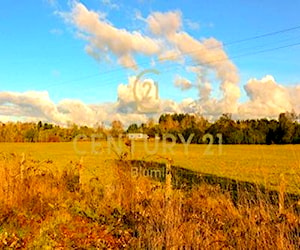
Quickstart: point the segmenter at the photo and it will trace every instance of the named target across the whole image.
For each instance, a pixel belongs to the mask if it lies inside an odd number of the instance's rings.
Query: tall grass
[[[232,249],[297,249],[300,244],[300,216],[286,209],[282,203],[280,207],[275,207],[262,198],[242,205],[235,206],[231,200],[229,193],[221,192],[218,188],[206,185],[196,187],[189,191],[170,188],[170,184],[157,182],[144,177],[132,177],[131,172],[131,164],[125,161],[111,162],[114,175],[110,184],[106,185],[105,180],[95,177],[88,180],[83,178],[84,172],[84,161],[67,164],[64,171],[53,171],[53,161],[37,161],[24,155],[8,154],[2,154],[0,160],[0,249],[20,248],[45,249],[101,249],[105,248],[112,249],[120,248],[139,249]],[[284,196],[284,187],[282,183],[280,195]]]

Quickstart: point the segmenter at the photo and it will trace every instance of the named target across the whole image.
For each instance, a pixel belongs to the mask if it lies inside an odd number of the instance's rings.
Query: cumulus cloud
[[[225,84],[227,81],[227,84],[237,85],[239,81],[237,70],[233,63],[228,59],[228,57],[224,51],[221,43],[213,38],[207,39],[201,42],[195,39],[186,33],[184,32],[180,32],[173,35],[170,39],[179,49],[182,53],[190,55],[193,60],[201,65],[205,65],[205,66],[215,70],[217,77],[221,80],[221,84]],[[227,88],[223,88],[224,93],[224,97],[227,96],[226,89]]]
[[[214,38],[210,38],[201,40],[196,39],[181,29],[182,27],[182,17],[179,11],[162,13],[156,12],[151,14],[147,19],[148,26],[152,33],[161,37],[166,41],[169,47],[173,48],[169,53],[173,52],[174,56],[163,58],[166,60],[177,60],[181,57],[181,62],[183,62],[182,58],[189,57],[195,63],[214,72],[220,82],[220,89],[222,93],[221,99],[217,100],[217,104],[214,108],[218,113],[227,112],[237,112],[238,99],[240,98],[239,77],[237,68],[229,58],[223,48],[222,43]],[[198,76],[204,72],[194,71],[198,77],[198,81],[196,85],[198,87],[200,102],[203,105],[216,105],[216,100],[207,101],[211,92],[211,85],[207,79],[203,80],[203,75],[200,77]]]
[[[51,100],[47,91],[29,91],[27,92],[0,92],[0,121],[5,122],[10,120],[31,121],[45,121],[54,123],[59,125],[66,126],[69,124],[75,123],[79,125],[84,125],[93,126],[102,122],[109,124],[114,120],[120,120],[123,124],[128,125],[133,121],[138,122],[147,120],[146,116],[142,114],[137,114],[117,113],[120,103],[105,103],[94,105],[88,105],[79,100],[65,99],[56,104]]]
[[[59,113],[55,104],[51,101],[47,91],[40,92],[34,91],[23,92],[25,93],[7,92],[0,92],[0,102],[1,108],[5,108],[18,113],[15,115],[22,116],[26,116],[43,117],[51,121],[56,121],[54,122],[60,121],[64,122],[65,120],[63,116]]]
[[[120,84],[118,87],[118,93],[119,111],[124,113],[137,112],[141,111],[147,113],[147,111],[155,112],[159,112],[160,109],[159,104],[159,99],[158,86],[153,79],[139,79],[135,76],[129,78],[128,84]]]
[[[183,29],[182,13],[180,11],[154,12],[144,19],[139,12],[135,17],[147,25],[150,34],[146,35],[140,32],[117,28],[102,15],[97,12],[87,9],[83,4],[76,2],[73,6],[71,13],[64,13],[63,16],[66,20],[73,24],[80,33],[82,37],[88,41],[86,48],[86,52],[97,60],[110,60],[111,55],[115,56],[117,62],[127,68],[137,69],[138,65],[135,58],[138,54],[150,57],[153,64],[153,57],[157,58],[159,63],[166,61],[171,61],[185,65],[186,58],[199,65],[212,71],[216,76],[220,83],[220,89],[222,96],[219,101],[219,112],[226,110],[228,112],[235,111],[237,107],[237,102],[240,96],[240,90],[238,86],[239,78],[237,69],[231,61],[224,50],[222,43],[214,38],[199,40],[186,33]],[[198,85],[199,95],[200,99],[206,100],[211,90],[209,81],[202,79]],[[190,87],[187,81],[183,81],[179,84],[180,79],[176,79],[176,85],[180,85],[183,90]],[[185,23],[194,24],[189,21]],[[198,76],[200,74],[195,72]]]
[[[0,92],[0,120],[3,121],[13,120],[32,121],[36,122],[40,120],[53,123],[64,126],[75,123],[79,125],[84,125],[93,126],[100,123],[108,125],[115,120],[120,120],[126,126],[133,123],[147,122],[150,116],[157,120],[162,113],[171,112],[192,112],[194,109],[193,105],[195,104],[194,100],[190,98],[185,99],[180,102],[172,100],[160,99],[155,90],[156,86],[154,80],[150,79],[140,80],[136,85],[136,98],[134,95],[134,87],[137,77],[131,76],[126,84],[120,84],[118,88],[118,99],[116,102],[93,104],[86,104],[80,100],[68,99],[64,99],[57,103],[52,101],[47,91],[8,92]],[[146,112],[141,112],[138,108],[146,95],[149,99],[144,107],[153,107],[155,112],[150,113]]]
[[[117,58],[119,64],[120,64],[127,68],[138,68],[135,60],[133,54],[152,55],[157,54],[160,50],[159,41],[144,35],[136,31],[131,32],[125,29],[119,29],[113,26],[113,25],[97,12],[87,9],[83,4],[76,2],[73,7],[72,11],[69,13],[61,13],[65,20],[75,25],[79,32],[82,32],[87,41],[88,41],[87,50],[89,54],[96,58],[101,59],[103,55],[111,54]]]
[[[290,86],[288,87],[281,84],[277,83],[273,76],[268,75],[259,80],[255,78],[249,80],[244,87],[246,92],[249,100],[239,106],[238,113],[243,116],[250,116],[262,117],[266,116],[273,117],[277,117],[280,112],[292,111],[293,110],[298,113],[300,110],[299,102],[300,98],[300,86]]]
[[[201,41],[191,36],[187,33],[181,30],[182,22],[181,12],[176,11],[174,12],[169,12],[163,13],[159,12],[155,12],[149,15],[147,19],[147,24],[151,32],[162,37],[167,40],[168,44],[167,45],[176,49],[180,52],[182,56],[189,56],[196,62],[203,64],[215,70],[217,75],[223,82],[228,81],[236,84],[239,80],[237,69],[233,63],[229,59],[225,51],[224,51],[222,43],[214,38],[205,39]]]
[[[36,122],[40,120],[54,123],[65,126],[74,123],[81,125],[93,126],[100,123],[108,125],[115,120],[119,120],[126,126],[133,123],[147,122],[149,116],[157,120],[162,113],[193,113],[202,114],[209,118],[216,118],[220,116],[220,112],[228,112],[224,108],[223,103],[216,99],[210,97],[211,86],[205,82],[199,86],[202,97],[197,100],[191,98],[187,98],[177,102],[173,100],[156,98],[156,93],[144,89],[143,84],[144,81],[149,82],[154,89],[156,83],[151,79],[146,79],[140,82],[137,91],[138,98],[145,97],[145,93],[150,93],[149,95],[153,99],[147,104],[157,105],[154,113],[141,112],[138,108],[140,99],[135,98],[133,92],[136,75],[128,78],[128,84],[120,84],[118,88],[118,100],[115,102],[95,104],[86,104],[79,100],[65,99],[56,104],[51,99],[47,91],[9,92],[0,92],[0,121],[5,122],[11,120],[34,121]],[[285,86],[276,82],[273,76],[266,76],[261,79],[250,79],[244,87],[248,97],[247,101],[237,104],[231,113],[238,118],[258,118],[263,117],[276,118],[280,112],[293,111],[300,114],[300,107],[299,103],[300,95],[300,86]]]
[[[88,9],[81,3],[76,2],[73,6],[71,13],[63,13],[62,15],[68,22],[72,23],[88,42],[86,49],[88,53],[98,59],[111,54],[117,57],[117,61],[124,66],[128,68],[135,68],[138,66],[133,55],[140,54],[147,56],[156,56],[161,60],[179,60],[179,57],[190,57],[196,62],[214,70],[219,79],[223,82],[227,81],[236,84],[239,78],[236,67],[229,59],[223,47],[221,42],[213,38],[205,39],[201,41],[194,38],[182,30],[182,15],[180,11],[158,12],[153,12],[147,18],[143,18],[139,13],[139,19],[144,20],[153,36],[148,36],[136,31],[131,31],[117,28],[104,17],[97,12]]]
[[[198,87],[200,100],[203,102],[205,102],[209,101],[211,95],[212,87],[210,83],[208,82],[199,82]]]
[[[161,53],[158,57],[159,61],[161,62],[169,60],[170,62],[170,60],[177,61],[181,61],[179,60],[183,61],[181,56],[181,52],[179,50],[173,49],[169,49],[171,50],[167,50]]]
[[[187,90],[191,88],[192,86],[191,80],[190,82],[188,79],[187,79],[181,76],[177,75],[175,76],[174,85],[182,90]]]
[[[241,95],[238,70],[227,54],[221,42],[214,38],[197,39],[186,32],[183,27],[198,28],[196,24],[187,19],[183,19],[181,11],[154,12],[144,18],[139,11],[135,18],[147,26],[141,31],[132,31],[114,26],[107,18],[105,13],[89,10],[83,3],[73,2],[71,12],[59,14],[76,29],[77,38],[84,39],[86,43],[85,52],[98,61],[115,61],[126,68],[138,69],[137,57],[143,56],[148,58],[154,66],[159,67],[168,61],[180,67],[180,71],[174,77],[174,85],[182,90],[193,89],[198,92],[198,99],[189,98],[178,101],[163,99],[158,94],[158,87],[155,81],[149,78],[137,81],[137,76],[129,77],[128,82],[119,84],[117,91],[117,101],[108,103],[86,104],[79,100],[65,99],[56,104],[52,101],[47,91],[9,92],[0,92],[0,119],[6,121],[8,117],[12,119],[31,120],[35,121],[39,120],[51,122],[62,125],[73,123],[92,126],[101,122],[108,124],[114,120],[120,120],[125,126],[135,122],[146,122],[148,117],[157,118],[163,113],[170,112],[176,112],[199,113],[207,117],[217,118],[223,113],[231,113],[237,117],[243,118],[264,117],[277,117],[278,113],[293,110],[298,113],[300,112],[300,86],[286,86],[277,82],[271,75],[260,79],[251,78],[244,87],[248,99],[241,104],[240,100]],[[114,4],[111,0],[102,0],[102,3],[113,8]],[[216,87],[221,95],[217,98],[214,92]],[[188,78],[194,79],[192,83]],[[56,34],[56,29],[51,31]]]
[[[147,21],[148,26],[151,32],[156,35],[160,35],[167,36],[173,34],[179,30],[181,28],[182,24],[181,16],[181,12],[177,11],[172,11],[163,13],[159,12],[155,12],[148,16]]]

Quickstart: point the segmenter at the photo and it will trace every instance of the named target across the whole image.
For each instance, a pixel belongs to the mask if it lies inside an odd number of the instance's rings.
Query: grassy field
[[[172,164],[193,170],[225,177],[262,184],[272,189],[277,189],[280,181],[280,175],[283,174],[286,183],[287,191],[300,194],[300,145],[214,145],[210,147],[207,145],[189,145],[175,144],[177,145],[158,143],[157,145],[153,142],[146,145],[142,142],[135,142],[131,147],[131,154],[129,147],[126,147],[122,141],[119,146],[116,140],[115,145],[103,141],[95,144],[90,142],[66,143],[0,143],[0,152],[13,153],[29,155],[41,161],[52,160],[56,169],[59,170],[69,166],[73,162],[77,162],[81,160],[84,167],[85,174],[88,178],[96,176],[108,182],[110,181],[111,171],[108,159],[118,159],[120,154],[127,152],[126,158],[141,159],[149,161],[154,161],[167,162],[166,158],[172,161]]]
[[[299,249],[300,217],[292,209],[297,202],[292,207],[284,205],[284,188],[278,188],[280,174],[284,174],[288,190],[299,194],[297,169],[299,165],[299,146],[222,146],[222,152],[218,146],[213,146],[207,154],[207,145],[192,145],[185,151],[183,145],[174,145],[172,153],[165,149],[171,145],[158,144],[158,149],[149,154],[141,142],[131,145],[131,149],[124,145],[118,154],[105,141],[93,148],[90,142],[82,142],[76,145],[69,143],[0,144],[0,249],[186,249]],[[279,190],[279,203],[275,205],[261,196],[255,200],[247,200],[235,205],[232,200],[230,192],[223,192],[219,187],[202,184],[190,190],[173,189],[168,178],[165,183],[156,182],[142,176],[133,178],[128,161],[109,161],[120,158],[167,162],[195,170],[243,180],[265,184]],[[240,197],[247,197],[242,192]],[[154,148],[153,142],[150,146]]]

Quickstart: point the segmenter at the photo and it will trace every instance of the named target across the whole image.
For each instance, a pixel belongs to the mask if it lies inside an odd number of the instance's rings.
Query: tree
[[[25,132],[24,137],[27,142],[36,142],[37,140],[37,131],[33,128],[31,128]]]
[[[130,125],[129,126],[126,132],[129,133],[137,133],[138,131],[138,125],[135,123]]]
[[[40,120],[37,125],[37,129],[40,130],[43,126],[42,122]]]
[[[117,137],[124,132],[123,125],[119,120],[116,120],[112,122],[111,125],[111,130],[110,132],[113,137]]]
[[[216,134],[221,133],[223,138],[223,142],[226,144],[232,144],[236,143],[237,138],[232,137],[234,136],[240,136],[240,133],[238,133],[234,134],[234,132],[236,132],[237,131],[235,121],[234,122],[231,118],[231,114],[224,114],[208,129],[207,133],[211,133],[216,139]]]
[[[295,126],[295,132],[293,138],[292,143],[297,144],[299,144],[300,142],[300,123],[299,125],[296,121]]]
[[[266,134],[266,144],[270,145],[271,144],[278,143],[279,139],[278,138],[277,132],[279,124],[279,122],[273,119],[270,122],[269,120],[268,127],[268,132]]]
[[[285,112],[287,113],[281,113],[279,116],[279,126],[277,130],[277,133],[279,137],[279,143],[285,144],[290,143],[292,142],[293,136],[295,129],[293,122],[293,116],[291,113]]]

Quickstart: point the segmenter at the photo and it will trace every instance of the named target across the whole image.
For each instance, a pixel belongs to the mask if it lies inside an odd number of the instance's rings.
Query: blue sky
[[[4,0],[0,11],[0,87],[0,100],[2,120],[17,119],[39,119],[58,122],[57,118],[47,114],[42,100],[35,102],[39,92],[48,94],[44,96],[57,112],[68,113],[68,120],[76,122],[79,115],[66,106],[71,105],[70,99],[81,103],[81,107],[86,106],[98,115],[108,102],[115,107],[108,112],[121,113],[113,119],[123,119],[125,123],[132,120],[143,120],[149,116],[136,111],[124,92],[128,83],[128,77],[135,76],[144,69],[154,68],[160,71],[159,75],[148,75],[159,84],[159,96],[163,107],[160,112],[167,111],[195,112],[182,104],[183,100],[193,100],[204,115],[213,116],[225,112],[229,102],[237,102],[236,106],[227,110],[242,117],[253,116],[258,108],[260,116],[271,116],[290,108],[300,112],[295,100],[298,96],[300,80],[299,69],[300,46],[292,46],[282,49],[276,48],[300,43],[300,29],[293,30],[226,46],[227,43],[272,32],[288,29],[300,25],[300,1],[166,1],[146,0],[126,1],[100,0],[80,1],[30,0],[24,1]],[[92,18],[92,13],[97,13],[99,18],[109,29],[113,27],[118,32],[125,30],[131,34],[138,33],[142,36],[155,42],[163,40],[163,45],[159,44],[160,52],[142,52],[147,45],[139,44],[138,50],[130,48],[130,55],[137,65],[136,70],[119,62],[125,52],[119,47],[114,51],[112,45],[102,41],[101,45],[107,49],[94,51],[101,60],[97,60],[87,53],[86,47],[91,44],[91,38],[100,39],[104,34],[96,35],[91,27],[85,31],[74,11],[82,9],[87,19]],[[210,38],[214,39],[207,48],[212,57],[216,56],[211,44],[219,42],[218,52],[223,53],[230,59],[230,65],[206,65],[207,59],[200,57],[195,59],[189,57],[179,43],[179,32],[201,43]],[[157,20],[162,23],[172,17],[181,24],[178,29],[172,30],[172,39],[165,34],[157,35],[151,27],[151,20]],[[197,73],[190,72],[185,68],[202,64],[202,72],[208,72],[205,78],[211,89],[208,100],[201,96]],[[232,86],[224,83],[228,79],[216,76],[221,69],[232,66],[236,67],[236,74],[240,77]],[[179,52],[184,60],[172,60],[162,63],[158,58],[168,49]],[[278,88],[278,92],[272,94],[266,93],[266,98],[272,101],[264,103],[261,92]],[[174,80],[179,77],[191,85],[184,85],[183,81],[174,86]],[[228,90],[236,86],[242,91],[239,95]],[[60,104],[66,99],[70,103],[62,108]],[[25,93],[32,90],[36,95],[29,97]],[[260,50],[275,49],[266,53],[256,53]],[[32,115],[29,110],[24,111],[26,105],[31,107]],[[233,97],[226,100],[224,96],[229,94]],[[166,26],[172,25],[172,21],[166,21]],[[109,114],[99,120],[108,120]],[[226,88],[228,92],[220,90],[220,86]],[[94,118],[86,122],[96,123]],[[273,77],[263,79],[267,74]],[[167,105],[173,106],[177,108],[170,109]],[[109,63],[104,57],[110,57]],[[91,105],[97,105],[98,111]],[[256,81],[248,82],[256,77]],[[238,57],[245,54],[251,55]]]

